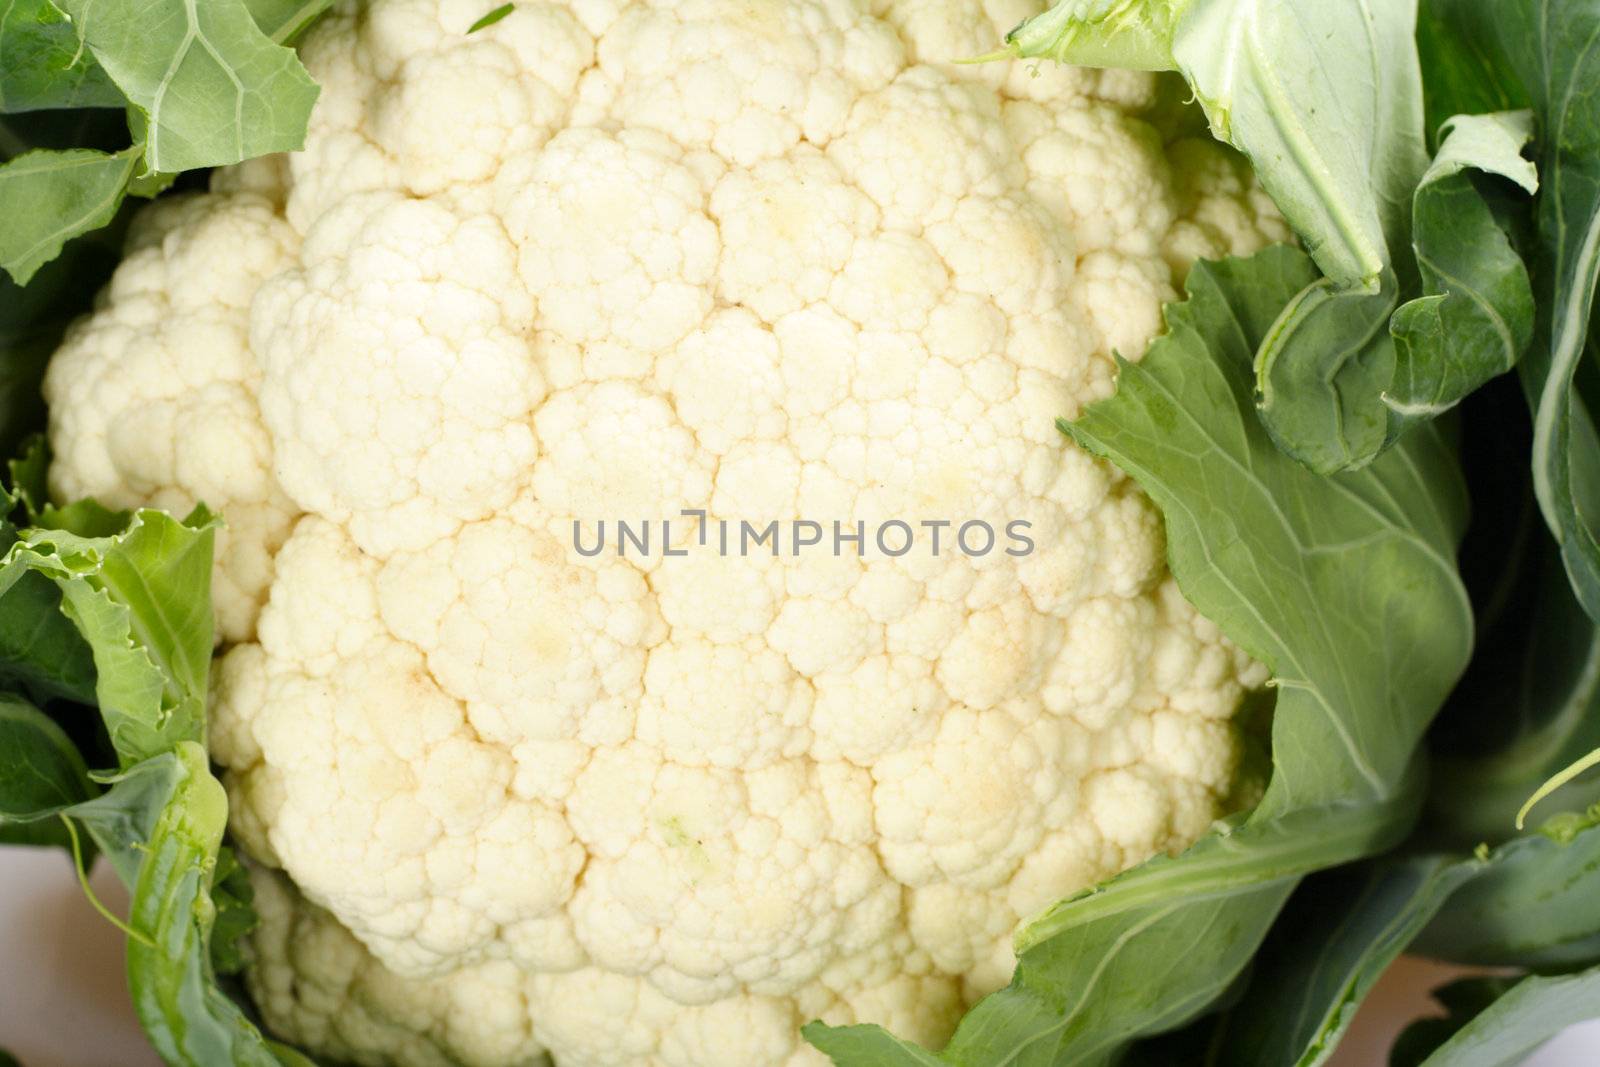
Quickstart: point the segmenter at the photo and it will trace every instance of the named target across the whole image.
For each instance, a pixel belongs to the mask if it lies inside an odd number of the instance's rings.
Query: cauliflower
[[[558,1067],[797,1067],[825,1062],[797,1033],[806,1019],[877,1022],[936,1046],[968,1005],[1008,980],[1013,927],[1036,909],[1201,834],[1239,787],[1235,706],[1265,676],[1188,605],[1164,571],[1160,519],[1128,479],[1062,442],[1053,422],[1112,390],[1115,353],[1137,359],[1195,257],[1254,250],[1289,233],[1239,161],[1205,140],[1171,144],[1138,117],[1156,93],[1147,75],[957,63],[1036,10],[1032,0],[533,0],[476,34],[483,0],[341,2],[303,45],[322,90],[304,151],[217,172],[209,193],[159,201],[139,217],[115,280],[55,358],[47,380],[56,495],[179,508],[202,499],[228,517],[215,570],[220,649],[210,747],[226,773],[233,831],[252,859],[262,925],[249,942],[249,987],[272,1030],[320,1054],[361,1064],[531,1064],[547,1052]],[[828,529],[819,548],[721,552],[718,530],[803,520]],[[675,554],[576,551],[604,523],[673,520]],[[1031,552],[966,552],[954,539],[964,523],[1026,524]],[[903,554],[871,534],[896,520],[918,535]]]

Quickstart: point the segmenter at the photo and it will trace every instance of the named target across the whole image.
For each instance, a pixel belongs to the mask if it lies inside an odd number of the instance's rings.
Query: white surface
[[[87,905],[64,852],[0,847],[0,1047],[11,1051],[25,1067],[159,1067],[160,1061],[145,1046],[128,1000],[123,975],[121,934]],[[1459,972],[1419,961],[1404,960],[1386,976],[1361,1014],[1331,1067],[1384,1067],[1389,1042],[1407,1020],[1435,1011],[1427,992]],[[1561,1036],[1528,1061],[1529,1067],[1591,1067],[1600,1062],[1600,1023],[1590,1023]],[[126,909],[126,896],[108,865],[98,864],[91,883],[102,902],[119,914]]]

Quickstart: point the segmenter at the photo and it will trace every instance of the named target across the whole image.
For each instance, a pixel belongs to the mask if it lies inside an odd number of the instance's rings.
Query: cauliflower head
[[[230,789],[233,831],[253,859],[262,924],[249,945],[249,984],[272,1029],[311,1050],[358,1064],[758,1067],[823,1063],[797,1034],[806,1019],[877,1022],[936,1046],[970,1003],[1008,980],[1014,925],[1037,908],[1201,834],[1238,786],[1237,703],[1263,675],[1188,605],[1164,571],[1160,519],[1129,480],[1062,442],[1053,421],[1112,391],[1115,353],[1137,359],[1194,258],[1252,251],[1289,233],[1240,161],[1205,140],[1171,141],[1145,120],[1158,86],[1145,75],[953,61],[987,50],[1036,0],[533,0],[471,35],[484,0],[377,0],[337,5],[302,48],[323,90],[304,151],[218,172],[208,193],[160,200],[138,218],[116,277],[55,358],[47,382],[57,496],[181,509],[201,499],[226,515],[214,582],[220,636],[210,745]],[[1028,523],[1033,552],[969,554],[920,534],[905,554],[876,543],[743,554],[718,550],[720,523]],[[683,555],[575,551],[574,525],[673,519]]]

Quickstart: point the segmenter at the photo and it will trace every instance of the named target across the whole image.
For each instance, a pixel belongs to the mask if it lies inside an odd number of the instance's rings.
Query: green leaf
[[[1447,54],[1483,56],[1531,105],[1539,131],[1538,164],[1544,191],[1538,205],[1536,253],[1532,262],[1540,313],[1536,340],[1520,369],[1535,412],[1533,455],[1534,485],[1545,519],[1560,545],[1573,586],[1588,614],[1600,620],[1600,545],[1595,526],[1600,495],[1600,447],[1586,399],[1577,387],[1588,347],[1596,281],[1600,274],[1600,93],[1600,51],[1592,46],[1600,31],[1600,0],[1564,0],[1552,8],[1551,0],[1499,0],[1491,5],[1472,0],[1429,0]]]
[[[14,541],[0,566],[0,620],[12,597],[38,583],[56,596],[46,617],[73,621],[94,659],[93,693],[122,765],[121,773],[91,779],[67,733],[37,709],[13,699],[0,699],[0,830],[11,830],[10,821],[59,814],[61,828],[84,826],[130,890],[131,906],[125,925],[108,914],[127,934],[127,975],[136,1011],[156,1053],[173,1066],[310,1067],[308,1059],[266,1040],[217,982],[218,973],[233,973],[243,965],[239,941],[256,923],[249,880],[232,853],[221,846],[227,819],[227,794],[211,773],[203,744],[205,702],[212,647],[211,568],[215,520],[201,507],[183,523],[161,512],[114,513],[85,501],[63,509],[44,508],[38,519],[49,525],[5,532]],[[110,787],[97,795],[95,780]],[[78,855],[77,834],[69,842]]]
[[[258,26],[244,0],[155,0],[139,4],[102,2],[98,0],[54,0],[74,21],[85,44],[112,80],[145,117],[146,164],[149,171],[173,172],[236,163],[255,156],[300,148],[318,90],[292,50],[275,43]]]
[[[0,823],[10,820],[31,821],[88,799],[94,795],[82,758],[63,730],[35,707],[15,697],[0,695]]]
[[[1409,422],[1431,418],[1451,408],[1493,378],[1512,369],[1533,340],[1536,313],[1532,285],[1526,267],[1474,181],[1473,172],[1507,179],[1532,195],[1539,191],[1536,170],[1521,154],[1533,138],[1532,114],[1528,112],[1456,117],[1446,124],[1444,144],[1415,194],[1413,241],[1426,295],[1403,306],[1391,323],[1397,349],[1395,371],[1382,401],[1403,425],[1391,430],[1392,438]]]
[[[1427,1043],[1426,1033],[1420,1038],[1408,1033],[1397,1050],[1396,1067],[1511,1067],[1521,1064],[1540,1046],[1570,1026],[1600,1016],[1600,967],[1570,975],[1524,978],[1500,992],[1505,980],[1478,980],[1462,988],[1447,987],[1435,994],[1453,999],[1451,1027],[1457,1014],[1498,993],[1472,1020],[1461,1025],[1425,1059],[1413,1059],[1415,1047]]]
[[[94,700],[96,675],[92,651],[63,612],[61,592],[52,581],[37,573],[18,576],[17,580],[0,598],[0,684],[24,690],[41,702],[59,698],[92,705]]]
[[[1168,309],[1169,331],[1138,364],[1123,364],[1117,396],[1091,407],[1066,430],[1089,450],[1108,456],[1139,483],[1166,515],[1170,567],[1190,601],[1273,672],[1278,694],[1272,729],[1274,774],[1262,803],[1248,817],[1233,820],[1176,859],[1162,857],[1046,912],[1019,931],[1020,962],[1012,985],[970,1011],[938,1061],[961,1065],[1098,1063],[1135,1038],[1183,1024],[1231,986],[1301,875],[1389,847],[1407,831],[1421,799],[1413,761],[1421,735],[1464,667],[1471,644],[1471,613],[1452,559],[1466,508],[1451,451],[1433,429],[1421,429],[1360,473],[1319,478],[1275,448],[1252,411],[1252,359],[1284,307],[1317,277],[1312,261],[1298,251],[1278,247],[1249,260],[1199,265],[1190,277],[1188,302]],[[871,1028],[810,1028],[807,1035],[845,1067],[932,1062]]]
[[[123,768],[169,750],[180,740],[202,740],[213,625],[209,596],[215,519],[201,509],[183,523],[159,511],[137,511],[122,531],[110,536],[85,536],[67,531],[36,528],[26,530],[0,566],[0,595],[7,595],[29,574],[43,575],[60,589],[62,608],[90,645],[96,668],[96,700]]]
[[[1394,439],[1392,414],[1381,402],[1385,390],[1395,378],[1397,349],[1389,328],[1399,297],[1398,282],[1392,271],[1386,271],[1375,289],[1343,287],[1326,278],[1316,280],[1297,296],[1268,334],[1255,360],[1259,414],[1278,447],[1318,474],[1360,469]]]
[[[1493,851],[1485,871],[1453,896],[1417,940],[1418,952],[1464,964],[1564,968],[1600,962],[1600,831],[1593,816],[1567,815],[1551,821],[1540,832],[1513,839]]]
[[[982,1000],[963,1020],[951,1044],[937,1057],[874,1026],[831,1028],[813,1022],[804,1029],[805,1037],[842,1067],[921,1067],[938,1064],[984,1067],[998,1063],[1030,1067],[1102,1064],[1136,1035],[1183,1024],[1221,994],[1250,959],[1294,883],[1286,877],[1232,895],[1186,899],[1180,894],[1165,903],[1142,904],[1110,920],[1076,926],[1022,954],[1012,985]]]
[[[1450,24],[1452,0],[1422,0],[1418,14],[1417,45],[1422,68],[1425,72],[1424,87],[1428,131],[1436,133],[1453,117],[1461,115],[1481,115],[1523,110],[1530,106],[1530,98],[1494,50],[1483,47],[1483,43],[1462,37]]]
[[[1466,665],[1472,636],[1471,610],[1453,560],[1467,505],[1448,444],[1433,433],[1363,473],[1322,479],[1280,456],[1249,418],[1249,355],[1243,343],[1265,334],[1273,314],[1316,276],[1303,253],[1278,247],[1249,260],[1201,267],[1187,303],[1168,310],[1169,332],[1140,364],[1126,365],[1116,399],[1091,408],[1069,431],[1091,450],[1107,454],[1143,486],[1166,515],[1172,570],[1191,601],[1273,672],[1280,693],[1273,728],[1275,775],[1256,819],[1309,807],[1387,800],[1399,794],[1419,736]]]
[[[1211,1043],[1215,1063],[1277,1065],[1307,1067],[1327,1061],[1350,1026],[1361,1003],[1383,973],[1455,890],[1477,873],[1479,862],[1431,855],[1316,875],[1301,886],[1254,962],[1250,985],[1238,1005],[1224,1016]]]
[[[1533,135],[1531,114],[1517,113],[1457,117],[1445,126],[1445,142],[1414,193],[1411,240],[1423,294],[1395,310],[1401,292],[1393,272],[1386,272],[1377,291],[1342,286],[1326,278],[1314,284],[1290,306],[1256,357],[1261,415],[1279,446],[1318,473],[1361,468],[1413,426],[1438,416],[1517,363],[1532,341],[1536,310],[1528,272],[1474,174],[1510,180],[1531,195],[1539,188],[1534,166],[1520,155]]]
[[[26,284],[40,266],[57,256],[68,239],[106,225],[116,213],[141,157],[137,147],[114,153],[84,149],[30,151],[0,166],[0,210],[7,224],[0,232],[0,264],[20,286]]]
[[[208,945],[217,915],[211,892],[227,811],[226,793],[210,773],[204,749],[190,740],[133,767],[102,796],[70,810],[89,830],[131,892],[126,970],[136,1012],[156,1052],[168,1063],[182,1067],[275,1067],[280,1062],[269,1043],[217,986]]]
[[[16,696],[0,696],[0,844],[71,848],[72,843],[64,823],[53,817],[70,807],[93,797],[98,791],[90,779],[78,747],[56,721]]]
[[[488,12],[473,23],[466,32],[472,34],[491,26],[501,21],[513,12],[515,8],[515,3],[505,3]]]
[[[81,44],[71,24],[50,0],[9,0],[0,14],[0,112],[18,112],[45,109],[92,107],[123,107],[125,98]]]

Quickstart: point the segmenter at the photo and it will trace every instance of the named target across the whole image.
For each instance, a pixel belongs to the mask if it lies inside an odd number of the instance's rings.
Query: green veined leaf
[[[1600,31],[1600,3],[1595,0],[1503,0],[1489,5],[1472,0],[1430,0],[1430,19],[1447,55],[1485,57],[1483,63],[1505,72],[1531,106],[1540,132],[1538,158],[1543,191],[1539,199],[1534,274],[1540,310],[1537,338],[1520,369],[1535,411],[1533,455],[1534,485],[1545,519],[1560,545],[1571,581],[1588,614],[1600,620],[1600,543],[1596,530],[1596,501],[1600,499],[1600,441],[1593,424],[1588,399],[1579,394],[1580,368],[1588,348],[1596,281],[1600,274],[1600,96],[1591,91],[1600,79],[1600,51],[1592,46]]]
[[[1451,408],[1493,378],[1512,369],[1533,341],[1536,310],[1528,270],[1472,178],[1474,172],[1506,179],[1532,195],[1539,191],[1535,167],[1520,154],[1533,138],[1532,113],[1458,116],[1447,123],[1444,143],[1414,196],[1413,241],[1426,295],[1401,307],[1391,323],[1397,349],[1393,379],[1381,398],[1398,423],[1390,429],[1391,438],[1419,419],[1429,419]]]
[[[155,510],[136,512],[121,531],[111,536],[86,536],[62,530],[29,528],[0,564],[0,595],[8,595],[24,577],[33,573],[50,579],[61,591],[62,607],[92,649],[97,674],[95,698],[124,769],[170,749],[180,740],[202,740],[213,627],[209,596],[215,519],[201,509],[183,523]]]
[[[1399,299],[1399,283],[1392,271],[1386,271],[1374,290],[1341,286],[1327,278],[1316,280],[1298,295],[1265,339],[1256,359],[1256,385],[1260,415],[1277,446],[1319,474],[1363,467],[1395,437],[1392,414],[1381,401],[1395,376],[1397,349],[1389,327]]]
[[[211,892],[227,810],[226,793],[210,773],[205,751],[193,741],[180,741],[171,749],[134,766],[102,796],[68,810],[70,815],[87,827],[131,891],[127,971],[136,1012],[154,1048],[167,1063],[181,1067],[276,1067],[281,1062],[272,1047],[216,984],[208,945],[217,915]]]
[[[68,239],[106,225],[116,213],[141,157],[136,147],[115,154],[83,149],[31,151],[0,165],[0,208],[7,222],[0,232],[0,264],[20,286],[26,284],[40,266],[57,256]]]
[[[39,574],[21,575],[0,598],[0,683],[23,689],[39,701],[62,699],[90,705],[94,702],[96,675],[91,649],[61,610],[61,592],[50,580]]]
[[[211,649],[210,554],[215,522],[200,508],[185,524],[154,510],[122,515],[84,504],[42,514],[88,532],[26,528],[0,565],[0,584],[14,593],[26,580],[42,580],[62,594],[56,615],[74,620],[97,663],[95,696],[124,766],[120,774],[99,780],[110,786],[97,796],[77,751],[63,732],[42,713],[16,702],[0,702],[0,814],[35,821],[58,815],[86,829],[131,892],[126,968],[136,1011],[156,1051],[174,1067],[307,1065],[305,1058],[267,1041],[216,983],[218,961],[229,970],[239,966],[238,939],[255,924],[248,883],[230,853],[220,851],[228,811],[225,791],[212,775],[201,739]]]
[[[45,109],[92,107],[122,108],[127,101],[87,51],[83,49],[71,24],[49,0],[9,0],[0,13],[0,112],[18,112]]]
[[[54,0],[73,20],[85,44],[112,80],[146,118],[143,133],[147,169],[166,173],[234,163],[256,156],[300,148],[318,90],[292,50],[274,43],[258,26],[244,0],[153,0],[143,4],[103,3],[96,0]]]
[[[1424,1059],[1415,1059],[1418,1047],[1427,1043],[1427,1035],[1407,1035],[1397,1049],[1396,1067],[1515,1067],[1546,1042],[1570,1026],[1600,1016],[1600,967],[1574,974],[1548,977],[1530,976],[1507,986],[1504,979],[1476,980],[1452,992],[1438,991],[1454,1001],[1454,1008],[1464,1012],[1493,996],[1492,1000],[1469,1021],[1455,1027],[1455,1019],[1446,1023],[1454,1032]]]
[[[1251,360],[1285,305],[1317,277],[1305,254],[1279,247],[1250,260],[1200,265],[1190,278],[1188,303],[1168,308],[1169,331],[1139,364],[1123,364],[1117,396],[1089,408],[1068,430],[1081,444],[1116,461],[1151,497],[1166,516],[1171,569],[1191,602],[1273,672],[1279,696],[1272,726],[1274,775],[1262,803],[1174,860],[1162,857],[1046,912],[1019,931],[1020,962],[1011,986],[974,1007],[936,1061],[970,1067],[1005,1062],[1027,1067],[1098,1063],[1135,1038],[1183,1024],[1234,983],[1298,879],[1307,872],[1390,847],[1408,830],[1421,798],[1413,760],[1421,735],[1464,667],[1471,645],[1471,613],[1452,560],[1466,506],[1450,450],[1433,429],[1421,429],[1362,472],[1329,479],[1316,476],[1275,448],[1252,413]],[[879,1029],[811,1027],[806,1034],[844,1067],[936,1062]]]
[[[1277,247],[1250,260],[1198,267],[1189,302],[1169,310],[1169,332],[1140,364],[1126,365],[1116,399],[1091,408],[1070,430],[1081,443],[1107,455],[1146,488],[1167,519],[1171,569],[1191,601],[1272,671],[1280,694],[1273,729],[1275,776],[1256,818],[1307,808],[1391,799],[1400,793],[1418,738],[1465,666],[1471,644],[1471,610],[1453,560],[1466,509],[1459,473],[1446,443],[1432,433],[1365,473],[1322,479],[1276,453],[1248,418],[1248,367],[1240,367],[1241,341],[1265,333],[1264,315],[1303,289],[1315,273],[1303,253]]]
[[[1075,926],[1023,953],[1011,986],[982,1000],[963,1020],[951,1044],[936,1056],[873,1025],[834,1028],[811,1022],[802,1032],[840,1067],[927,1067],[952,1064],[973,1067],[1004,1063],[1021,1067],[1085,1067],[1107,1063],[1132,1038],[1185,1023],[1221,994],[1248,962],[1294,884],[1288,876],[1227,895],[1141,905],[1111,920]]]
[[[1419,6],[1417,44],[1422,67],[1425,73],[1424,86],[1428,131],[1436,135],[1452,117],[1463,115],[1485,115],[1528,109],[1531,99],[1495,52],[1462,37],[1451,28],[1445,5],[1435,0],[1423,0]]]
[[[1434,957],[1472,965],[1569,968],[1600,961],[1600,830],[1594,813],[1557,817],[1538,832],[1514,839],[1492,851],[1488,868],[1451,898],[1417,940],[1417,950]]]

